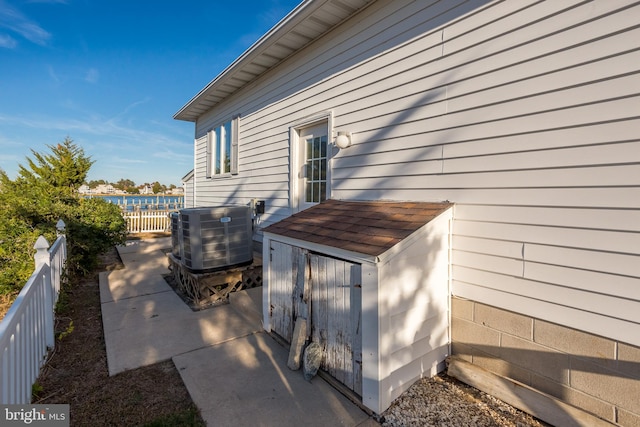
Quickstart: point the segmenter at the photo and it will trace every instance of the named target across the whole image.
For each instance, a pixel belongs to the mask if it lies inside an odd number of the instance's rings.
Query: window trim
[[[326,123],[327,126],[328,150],[330,150],[330,142],[332,141],[334,130],[334,123],[333,110],[325,110],[308,116],[295,121],[289,125],[289,155],[290,167],[289,184],[290,188],[289,201],[289,208],[295,213],[301,211],[301,205],[299,201],[299,195],[301,190],[300,186],[298,173],[301,166],[299,163],[299,153],[300,131],[306,128],[319,124]],[[330,199],[333,193],[331,175],[332,156],[329,151],[327,153],[327,176],[326,174],[328,192],[327,199]]]
[[[222,122],[208,130],[206,134],[206,147],[205,151],[206,161],[206,178],[210,179],[213,178],[227,177],[238,174],[238,157],[239,140],[238,136],[240,115],[235,115],[230,119]],[[223,163],[226,157],[229,161],[229,170],[225,170],[227,165]],[[231,152],[226,153],[228,147]]]

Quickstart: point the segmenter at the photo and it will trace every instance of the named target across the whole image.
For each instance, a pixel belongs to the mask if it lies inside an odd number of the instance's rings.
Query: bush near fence
[[[64,222],[59,221],[57,225],[58,236],[52,247],[42,235],[35,243],[35,270],[0,324],[0,404],[27,404],[31,402],[32,387],[39,375],[40,369],[45,362],[49,349],[54,347],[54,310],[58,297],[67,257],[67,248]]]

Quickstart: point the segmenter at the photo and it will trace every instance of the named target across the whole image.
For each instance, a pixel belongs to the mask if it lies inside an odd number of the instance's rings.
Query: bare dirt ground
[[[56,345],[34,389],[37,393],[32,403],[59,403],[70,404],[71,426],[130,426],[134,425],[167,426],[181,425],[192,426],[204,426],[203,422],[184,385],[173,363],[168,361],[147,367],[127,371],[109,378],[103,331],[97,272],[123,268],[117,252],[114,248],[102,257],[102,265],[92,276],[66,287],[58,312],[56,330]]]

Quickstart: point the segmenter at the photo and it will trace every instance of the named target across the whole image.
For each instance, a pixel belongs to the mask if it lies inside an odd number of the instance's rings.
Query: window
[[[327,138],[324,134],[323,136],[311,136],[305,139],[306,143],[306,152],[305,165],[306,169],[305,190],[305,203],[318,203],[326,200],[326,187],[327,179],[326,175],[327,167]]]
[[[299,122],[290,127],[290,152],[292,166],[290,172],[291,198],[290,202],[294,212],[300,212],[331,197],[331,178],[330,161],[331,153],[328,146],[331,115],[323,113]]]
[[[232,174],[237,174],[237,155],[238,143],[237,139],[238,129],[238,117],[236,117],[210,130],[207,134],[207,146],[206,153],[207,161],[206,165],[207,171],[207,177]]]

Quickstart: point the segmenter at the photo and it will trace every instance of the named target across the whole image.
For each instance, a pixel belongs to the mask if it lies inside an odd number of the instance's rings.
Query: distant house
[[[411,259],[397,260],[396,271],[412,283],[396,293],[378,285],[346,282],[335,286],[353,294],[363,292],[357,313],[381,313],[363,337],[363,390],[355,390],[364,405],[379,413],[418,378],[434,372],[424,358],[434,344],[424,328],[419,336],[409,336],[415,322],[429,322],[429,312],[446,313],[447,353],[564,404],[579,408],[595,417],[627,426],[640,424],[640,118],[639,5],[631,1],[444,1],[306,0],[193,97],[174,117],[195,123],[195,168],[185,181],[194,206],[265,203],[264,212],[256,217],[254,241],[265,246],[265,326],[268,330],[283,317],[269,310],[270,286],[285,276],[295,284],[295,265],[271,262],[289,250],[341,260],[361,269],[377,260],[336,246],[337,229],[318,227],[313,233],[329,233],[321,243],[310,240],[306,213],[341,208],[334,202],[397,201],[403,210],[413,203],[451,203],[446,239],[447,257],[434,257],[430,250],[404,252]],[[362,210],[344,231],[348,233],[373,220],[395,232],[399,225],[382,205]],[[427,286],[431,262],[448,273],[440,280],[448,289],[446,302],[434,307],[419,286]],[[412,285],[421,299],[407,309]],[[395,330],[394,342],[386,332]]]
[[[114,194],[116,193],[116,189],[110,184],[98,184],[93,191],[96,194]]]
[[[195,194],[194,175],[193,170],[188,173],[182,178],[183,189],[184,199],[184,208],[190,208],[195,207]]]
[[[78,188],[78,192],[81,194],[90,194],[93,192],[89,186],[85,184],[83,184]]]
[[[140,187],[140,194],[144,194],[146,195],[151,194],[155,194],[151,185],[148,184]]]

